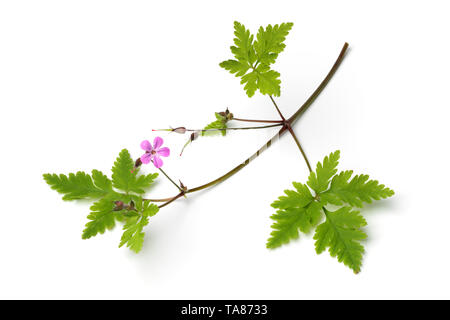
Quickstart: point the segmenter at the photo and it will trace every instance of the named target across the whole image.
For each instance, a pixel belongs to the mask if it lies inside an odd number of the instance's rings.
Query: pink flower
[[[160,156],[167,157],[170,155],[170,149],[166,147],[161,148],[164,140],[160,137],[156,137],[153,142],[153,147],[148,140],[141,141],[141,148],[146,151],[144,155],[140,158],[143,164],[147,164],[152,161],[156,168],[160,168],[164,164]]]

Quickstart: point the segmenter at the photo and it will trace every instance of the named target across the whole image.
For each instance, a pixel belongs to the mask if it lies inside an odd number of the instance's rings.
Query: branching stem
[[[185,192],[183,191],[182,190],[179,194],[173,197],[168,199],[168,201],[167,201],[161,205],[157,207],[160,208],[164,207],[181,197],[184,196]]]
[[[329,82],[339,67],[343,60],[348,47],[348,43],[345,43],[337,59],[327,75],[313,93],[299,109],[289,118],[283,121],[283,126],[275,136],[267,142],[264,146],[257,150],[256,155],[258,155],[271,145],[272,141],[278,136],[284,134],[286,130],[290,131],[292,125],[312,104],[317,98]],[[159,202],[166,202],[160,206],[160,208],[165,206],[186,194],[196,192],[212,186],[227,179],[239,171],[248,164],[253,156],[252,156],[239,165],[220,177],[210,182],[194,188],[188,189],[171,198],[161,199],[149,199],[150,201]],[[293,137],[300,147],[300,144],[294,133]],[[308,168],[311,170],[309,163],[307,160]],[[304,155],[303,149],[300,149]],[[279,112],[281,117],[281,112]]]
[[[283,123],[286,121],[285,117],[284,117],[276,103],[271,95],[269,95],[269,97],[274,105],[278,113],[282,119]]]
[[[301,145],[299,140],[295,134],[290,124],[285,118],[279,108],[272,96],[269,96],[276,109],[280,116],[283,120],[283,125],[287,128],[297,145],[305,161],[309,171],[310,173],[312,170],[309,161]]]

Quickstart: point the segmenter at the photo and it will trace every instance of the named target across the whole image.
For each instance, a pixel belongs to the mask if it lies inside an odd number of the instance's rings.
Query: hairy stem
[[[150,200],[155,202],[162,201],[168,201],[161,206],[161,207],[166,205],[187,193],[191,193],[205,189],[223,181],[227,179],[239,171],[251,161],[255,155],[258,156],[263,151],[270,146],[275,139],[285,133],[285,132],[312,104],[317,98],[329,82],[339,67],[343,60],[348,47],[348,43],[345,43],[337,59],[325,78],[324,79],[313,93],[306,101],[291,117],[286,120],[289,125],[288,126],[284,125],[274,137],[269,140],[266,144],[256,151],[256,153],[234,168],[220,177],[210,182],[197,187],[188,189],[183,193],[181,193],[174,197],[165,199],[156,199]]]

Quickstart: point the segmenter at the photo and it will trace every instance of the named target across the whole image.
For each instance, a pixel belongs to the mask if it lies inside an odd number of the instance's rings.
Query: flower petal
[[[141,145],[140,145],[143,150],[151,152],[153,149],[151,143],[147,140],[145,140],[141,142]]]
[[[141,158],[140,158],[143,164],[147,164],[151,161],[152,155],[151,153],[147,153],[143,155],[142,154]]]
[[[164,147],[157,150],[157,154],[160,156],[162,156],[166,157],[170,156],[170,149],[166,147]]]
[[[153,163],[156,168],[160,168],[163,164],[163,162],[161,158],[157,155],[157,154],[153,156]]]
[[[161,147],[163,143],[163,139],[160,137],[155,137],[153,144],[155,150],[156,150]]]

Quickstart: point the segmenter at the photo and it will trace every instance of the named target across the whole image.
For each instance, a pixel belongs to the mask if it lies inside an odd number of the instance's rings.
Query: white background
[[[0,229],[0,298],[96,298],[195,299],[426,298],[449,298],[450,280],[448,186],[449,88],[450,57],[448,1],[90,1],[0,1],[1,210]],[[278,118],[267,96],[247,98],[238,80],[217,65],[231,56],[234,19],[243,23],[254,32],[261,25],[292,21],[295,25],[274,68],[281,73],[282,95],[277,101],[284,114],[290,115],[307,99],[329,70],[346,40],[351,47],[339,71],[309,111],[294,126],[310,159],[314,164],[332,151],[341,149],[340,168],[367,174],[397,191],[393,198],[366,207],[363,211],[368,223],[362,272],[358,276],[327,253],[316,255],[311,233],[273,252],[264,248],[274,211],[269,204],[295,181],[306,181],[307,169],[292,139],[286,135],[241,172],[210,190],[192,194],[161,210],[148,224],[144,247],[140,255],[118,247],[121,234],[120,228],[89,240],[80,239],[89,210],[89,203],[65,202],[43,182],[42,174],[98,169],[107,173],[121,148],[128,148],[135,159],[141,154],[140,141],[156,137],[150,129],[171,126],[201,127],[214,119],[214,112],[229,108],[238,118]],[[181,158],[177,155],[188,136],[161,133],[173,154],[165,161],[164,170],[190,187],[210,181],[246,159],[277,130],[235,132],[226,137],[198,139]],[[165,198],[177,192],[163,177],[148,196]]]

